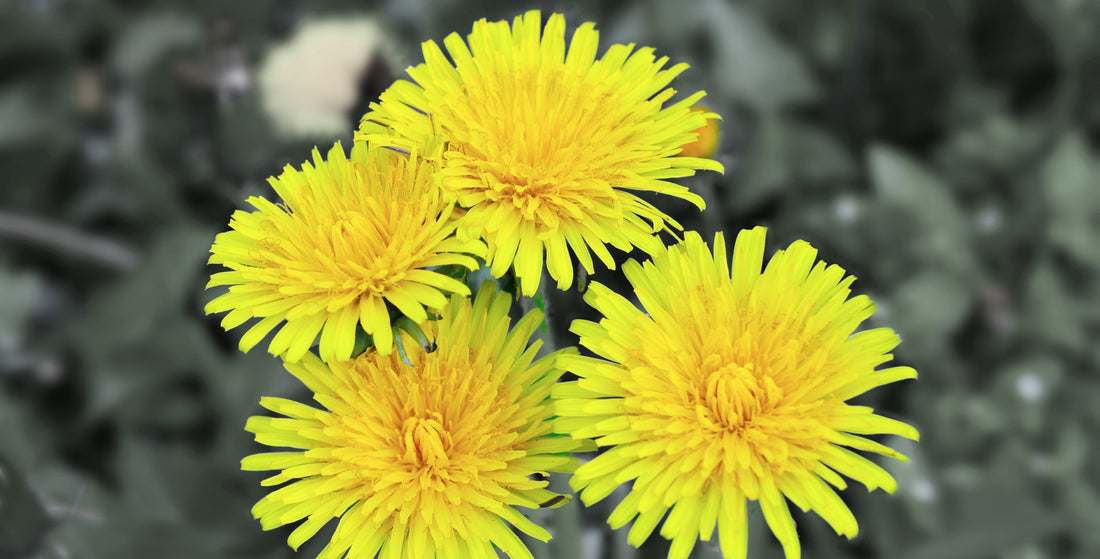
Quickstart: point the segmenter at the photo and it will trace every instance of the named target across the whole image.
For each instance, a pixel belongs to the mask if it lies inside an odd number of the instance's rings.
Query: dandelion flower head
[[[247,352],[276,327],[283,325],[271,340],[268,351],[292,362],[301,359],[320,334],[318,349],[322,360],[348,359],[354,350],[357,324],[373,337],[374,345],[383,355],[393,351],[390,306],[419,325],[429,319],[425,308],[440,309],[446,305],[446,292],[469,295],[469,288],[460,281],[429,269],[435,266],[458,265],[477,270],[477,261],[469,254],[484,255],[485,246],[478,240],[461,241],[453,236],[456,225],[454,202],[445,199],[431,181],[436,166],[418,157],[360,145],[354,146],[349,160],[339,142],[329,151],[327,161],[314,149],[314,164],[305,163],[299,172],[288,165],[280,176],[269,181],[283,203],[275,203],[262,197],[248,198],[255,211],[236,210],[230,221],[231,230],[217,235],[209,261],[230,269],[212,275],[207,287],[228,285],[228,291],[206,305],[206,313],[228,312],[221,322],[227,330],[259,317],[241,338],[240,349]]]
[[[545,489],[547,482],[528,478],[537,473],[572,471],[577,461],[568,455],[585,443],[552,432],[550,391],[562,372],[552,364],[560,351],[534,361],[540,343],[526,344],[543,317],[534,310],[508,331],[510,296],[484,286],[474,300],[453,296],[440,321],[433,322],[438,349],[429,354],[414,344],[409,367],[394,354],[386,356],[370,350],[353,360],[325,364],[311,354],[286,368],[312,390],[325,411],[282,398],[262,398],[261,405],[287,418],[251,417],[246,427],[263,444],[300,450],[252,455],[241,461],[244,470],[275,470],[280,472],[262,483],[267,486],[291,482],[267,495],[252,510],[266,530],[305,519],[288,538],[295,550],[334,517],[340,517],[335,533],[319,557],[405,557],[419,559],[462,557],[496,559],[494,547],[515,558],[532,556],[511,528],[545,541],[551,534],[522,515],[515,507],[535,508],[561,502],[562,497]]]
[[[703,209],[702,198],[668,179],[690,176],[698,169],[723,170],[717,161],[680,156],[681,146],[691,142],[714,114],[690,111],[703,91],[666,106],[675,93],[668,84],[688,66],[680,63],[666,68],[667,58],[657,58],[651,48],[634,49],[634,45],[613,45],[597,60],[598,33],[590,22],[576,28],[566,49],[564,16],[554,14],[542,25],[540,12],[531,11],[509,23],[478,21],[466,41],[454,33],[444,40],[450,61],[434,41],[423,43],[425,62],[407,70],[413,81],[398,80],[365,115],[355,140],[408,149],[413,146],[441,158],[440,185],[469,210],[459,232],[487,240],[492,274],[498,277],[512,267],[525,295],[533,295],[538,287],[544,263],[560,289],[567,289],[574,279],[569,250],[591,274],[593,252],[609,269],[615,266],[607,245],[629,252],[634,245],[653,255],[664,247],[656,234],[668,227],[680,228],[673,219],[629,191],[652,191],[683,198]]]
[[[571,482],[586,505],[604,499],[619,485],[633,480],[633,488],[608,518],[615,529],[634,521],[627,538],[636,547],[646,540],[668,511],[660,535],[672,540],[669,557],[686,559],[698,538],[708,542],[717,526],[721,550],[727,559],[745,558],[747,551],[746,501],[758,501],[766,521],[790,559],[800,558],[800,544],[786,500],[804,511],[814,510],[840,534],[853,538],[858,522],[836,492],[847,487],[840,473],[873,489],[896,490],[896,482],[885,470],[852,449],[903,459],[902,454],[863,435],[890,434],[917,440],[917,430],[904,423],[876,415],[871,408],[845,402],[877,386],[917,376],[910,367],[875,368],[889,361],[899,338],[888,328],[854,331],[875,309],[867,296],[848,297],[852,278],[838,266],[815,262],[817,251],[801,240],[776,254],[761,273],[765,242],[763,227],[739,233],[730,267],[722,234],[716,236],[712,253],[697,233],[688,233],[683,242],[641,266],[632,260],[623,267],[645,312],[600,284],[593,284],[585,299],[605,317],[598,322],[575,321],[572,328],[583,344],[604,359],[572,355],[559,358],[559,365],[580,377],[555,389],[558,429],[612,448],[579,467]]]

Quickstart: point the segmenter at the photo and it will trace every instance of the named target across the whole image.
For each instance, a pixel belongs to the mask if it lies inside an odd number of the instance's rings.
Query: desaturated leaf
[[[33,466],[37,460],[42,459],[41,441],[47,440],[49,432],[45,425],[35,421],[24,402],[9,398],[0,388],[0,452],[17,467],[25,470]]]
[[[135,269],[114,283],[95,293],[85,319],[74,329],[84,362],[96,380],[88,387],[87,404],[81,411],[86,420],[99,419],[112,412],[121,411],[131,398],[139,397],[144,391],[157,390],[162,382],[175,374],[199,371],[217,365],[216,350],[206,332],[186,314],[191,299],[201,287],[200,270],[213,237],[213,232],[185,227],[166,230],[142,255]]]
[[[916,525],[928,533],[934,533],[943,529],[941,483],[935,475],[934,466],[930,461],[924,449],[919,443],[898,437],[891,436],[884,444],[897,450],[909,458],[908,462],[885,459],[880,463],[893,475],[898,484],[898,496],[903,499],[905,507]]]
[[[129,527],[108,523],[118,511],[123,510],[114,494],[88,475],[56,461],[28,471],[28,481],[41,501],[51,519],[51,527],[39,550],[42,559],[71,559],[78,554],[84,557],[103,557],[110,556],[103,552],[105,544],[122,535],[117,532],[127,531]]]
[[[784,559],[784,554],[770,529],[767,525],[763,514],[757,501],[747,501],[748,535],[748,556],[757,559]]]
[[[1014,411],[1011,415],[1019,429],[1024,433],[1032,435],[1040,434],[1056,417],[1051,413],[1052,396],[1061,388],[1065,372],[1063,364],[1053,356],[1040,354],[1017,360],[997,371],[997,383],[995,390],[1003,402]]]
[[[7,148],[29,142],[38,142],[49,139],[50,134],[62,124],[61,114],[43,102],[41,98],[35,95],[35,90],[29,87],[6,89],[0,96],[0,148]]]
[[[54,88],[28,81],[6,84],[0,89],[0,167],[3,171],[3,184],[0,188],[0,207],[50,211],[61,202],[49,196],[58,190],[49,180],[58,176],[58,170],[74,147],[76,134],[75,129],[68,120],[66,99]]]
[[[174,523],[181,522],[185,515],[174,492],[178,485],[173,478],[178,474],[183,473],[183,464],[174,464],[167,458],[165,449],[155,448],[153,444],[143,439],[128,435],[123,439],[118,458],[118,468],[121,476],[125,481],[123,497],[132,509],[147,520]]]
[[[800,57],[799,53],[776,37],[761,18],[744,3],[726,2],[722,0],[706,0],[699,8],[714,45],[714,65],[717,70],[712,79],[721,93],[741,101],[758,111],[774,110],[813,101],[820,95],[820,88]]]
[[[37,276],[31,273],[15,273],[0,266],[0,365],[4,362],[4,354],[9,355],[22,345],[23,329],[24,323],[41,294],[41,284]]]
[[[60,528],[47,549],[43,559],[73,559],[77,557],[101,558],[116,557],[154,557],[168,559],[220,559],[237,555],[228,553],[218,545],[229,531],[183,524],[168,523],[132,515],[125,511],[118,511],[110,522],[97,525],[71,525]]]
[[[898,350],[907,354],[939,350],[953,331],[957,328],[969,313],[973,303],[973,293],[957,279],[946,273],[935,271],[925,271],[896,287],[891,302],[891,320],[903,342]]]
[[[1044,136],[1045,121],[1024,121],[1004,112],[995,112],[980,121],[968,126],[960,126],[937,149],[935,159],[937,168],[942,170],[941,177],[958,189],[970,192],[986,188],[991,177],[1017,173],[1021,161],[1026,161],[1038,147]],[[984,98],[973,100],[973,106],[960,102],[971,113],[977,111],[980,103],[994,106],[999,105],[996,101]]]
[[[908,155],[883,145],[875,145],[868,151],[868,167],[876,193],[883,202],[909,213],[915,217],[919,228],[908,235],[912,245],[909,249],[929,266],[943,267],[972,284],[979,276],[968,221],[948,189],[937,177]]]
[[[788,132],[784,126],[779,115],[771,112],[760,114],[745,166],[745,170],[729,193],[732,199],[731,210],[736,214],[746,209],[755,207],[787,185],[789,177],[787,155],[789,144]]]
[[[218,148],[223,159],[232,163],[234,172],[244,174],[265,166],[274,167],[269,161],[275,149],[274,140],[275,136],[268,117],[261,107],[258,93],[254,91],[227,104],[219,121],[218,136]],[[320,151],[325,154],[332,144],[332,140],[317,138]],[[350,133],[341,138],[345,151],[351,151]]]
[[[214,461],[182,445],[166,445],[127,432],[119,448],[118,471],[126,482],[122,488],[121,500],[125,508],[124,518],[132,525],[145,526],[150,530],[201,534],[204,541],[195,546],[180,544],[183,549],[193,549],[196,556],[207,557],[238,537],[234,532],[251,520],[248,511],[251,505],[239,489],[231,487],[239,467],[239,456],[231,460]],[[129,544],[140,548],[171,550],[167,542],[178,542],[179,538],[165,534],[169,539],[162,543],[150,540],[134,542]],[[217,530],[219,524],[229,524],[234,530]],[[224,517],[219,523],[210,516],[224,513]],[[123,556],[143,556],[127,553]]]
[[[798,188],[809,188],[823,183],[849,180],[854,177],[855,165],[852,158],[829,132],[774,112],[769,111],[760,114],[744,172],[736,181],[730,192],[732,212],[741,214],[754,208],[785,189]]]
[[[1089,339],[1081,319],[1082,305],[1068,290],[1062,277],[1051,262],[1040,259],[1032,268],[1025,287],[1025,314],[1021,326],[1037,339],[1045,341],[1050,344],[1076,352],[1083,352],[1089,348]]]
[[[892,496],[880,491],[867,492],[864,488],[855,484],[850,484],[848,488],[840,493],[856,514],[859,527],[859,537],[864,539],[865,544],[873,550],[868,555],[872,557],[895,557],[899,551],[928,540],[926,534],[914,526],[904,503],[896,495]]]
[[[792,161],[797,179],[810,182],[835,181],[843,181],[856,177],[856,164],[852,156],[833,133],[824,128],[797,121],[791,121],[794,138],[794,151]]]
[[[1022,3],[1028,10],[1035,22],[1045,29],[1047,37],[1063,56],[1078,58],[1095,52],[1097,23],[1100,18],[1100,7],[1095,2],[1076,0],[1026,0]]]
[[[148,150],[141,148],[123,151],[112,166],[112,175],[120,194],[125,197],[125,203],[116,204],[115,211],[123,211],[136,217],[139,215],[148,219],[177,219],[186,210],[176,192],[174,180],[162,166],[157,164],[155,157]]]
[[[1040,182],[1041,192],[1049,208],[1050,214],[1047,236],[1050,242],[1066,251],[1080,262],[1091,266],[1096,272],[1100,274],[1100,247],[1096,244],[1100,235],[1100,169],[1083,138],[1078,133],[1071,133],[1062,138],[1040,169]]]
[[[560,536],[560,542],[557,536],[550,543],[550,549],[555,557],[581,557],[583,549],[581,548],[583,527],[582,523],[580,502],[574,498],[574,501],[549,512],[550,516],[548,520],[553,534]],[[570,495],[570,489],[567,475],[554,473],[551,476],[549,489],[560,494]]]
[[[96,353],[109,351],[119,346],[140,342],[156,331],[160,322],[167,315],[184,311],[184,299],[191,296],[190,289],[195,287],[199,267],[205,258],[215,234],[210,231],[185,226],[167,230],[158,237],[141,257],[137,268],[113,285],[97,294],[91,305],[84,340],[94,345],[90,349]]]
[[[1059,528],[1062,520],[1058,516],[1015,488],[990,488],[955,496],[961,502],[959,518],[949,524],[952,528],[946,533],[940,534],[906,553],[893,554],[902,559],[973,559],[977,557],[994,557],[1019,546],[1036,540]]]
[[[1061,491],[1072,526],[1076,535],[1094,550],[1100,550],[1100,532],[1095,529],[1094,520],[1100,518],[1100,494],[1094,484],[1075,476],[1068,476],[1060,480]]]
[[[4,455],[0,452],[0,557],[21,557],[32,552],[39,547],[49,526],[49,521],[43,508],[26,483],[23,476]]]
[[[197,19],[177,14],[153,14],[136,21],[116,40],[111,62],[116,71],[130,79],[136,79],[146,72],[161,56],[176,48],[198,45],[203,35]]]

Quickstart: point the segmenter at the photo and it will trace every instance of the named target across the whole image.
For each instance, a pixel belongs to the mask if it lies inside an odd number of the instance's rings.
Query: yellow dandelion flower
[[[780,541],[788,559],[800,557],[800,545],[786,501],[821,515],[838,533],[851,538],[858,532],[854,516],[832,488],[845,489],[840,473],[873,488],[895,491],[897,482],[879,466],[848,449],[867,451],[905,460],[898,452],[860,435],[892,434],[917,440],[918,431],[905,423],[875,415],[870,407],[848,405],[845,401],[877,386],[917,376],[910,367],[875,368],[888,361],[899,339],[891,329],[881,328],[852,333],[875,309],[867,296],[848,297],[853,278],[837,266],[815,261],[817,251],[801,240],[775,255],[761,274],[765,232],[763,227],[739,233],[730,267],[722,234],[716,235],[713,255],[696,232],[642,266],[631,260],[623,268],[646,312],[601,285],[593,284],[585,299],[605,316],[599,323],[575,321],[572,328],[585,346],[609,361],[572,355],[560,358],[557,364],[581,377],[555,389],[558,430],[614,447],[579,467],[571,481],[586,505],[601,500],[621,484],[633,480],[633,488],[608,518],[616,529],[634,520],[627,539],[636,547],[647,539],[670,508],[659,534],[672,540],[670,558],[687,558],[698,537],[707,542],[717,525],[721,549],[727,559],[747,557],[746,500],[758,501],[767,523]]]
[[[266,487],[291,482],[265,496],[252,510],[266,530],[305,519],[288,537],[295,550],[334,517],[340,517],[336,531],[319,558],[374,557],[426,559],[460,557],[496,559],[495,547],[514,558],[532,556],[510,527],[544,541],[551,535],[521,514],[516,507],[555,506],[566,499],[545,489],[547,482],[529,479],[533,473],[573,471],[577,460],[568,456],[586,443],[553,433],[550,392],[562,371],[553,365],[560,351],[533,362],[540,343],[527,344],[543,315],[533,310],[508,331],[510,296],[489,286],[481,289],[474,300],[453,296],[440,321],[433,322],[438,349],[431,354],[414,346],[409,367],[396,356],[369,351],[353,360],[324,364],[312,354],[286,368],[316,394],[315,398],[326,410],[279,398],[262,398],[261,405],[287,418],[251,417],[246,427],[261,444],[301,450],[251,455],[242,461],[242,469],[281,471],[263,482]]]
[[[688,66],[684,63],[665,68],[668,58],[657,59],[652,48],[634,49],[634,45],[613,45],[597,61],[598,33],[588,22],[574,32],[567,53],[564,17],[555,13],[541,30],[541,13],[533,10],[516,19],[510,28],[507,22],[476,22],[466,44],[456,33],[443,40],[453,64],[433,41],[423,43],[424,63],[407,70],[414,82],[397,81],[364,116],[355,140],[437,154],[441,160],[440,183],[468,212],[459,233],[487,240],[492,273],[498,278],[512,266],[525,294],[533,295],[538,287],[544,262],[560,289],[567,289],[574,279],[569,249],[590,274],[593,270],[592,252],[610,269],[615,266],[606,244],[628,252],[635,246],[653,255],[664,247],[656,233],[680,224],[628,191],[652,191],[683,198],[703,209],[703,199],[667,179],[693,175],[696,169],[723,170],[714,160],[679,156],[681,146],[695,140],[695,130],[706,125],[706,116],[689,108],[704,95],[703,91],[664,107],[676,92],[667,85]]]
[[[425,308],[440,309],[446,305],[445,291],[468,296],[469,288],[463,283],[428,268],[454,264],[477,270],[478,264],[469,254],[484,255],[485,247],[480,241],[460,241],[452,235],[456,226],[454,203],[445,199],[431,181],[436,166],[415,156],[356,144],[349,160],[338,142],[324,160],[315,148],[313,166],[306,162],[299,172],[288,165],[279,177],[268,180],[283,202],[279,205],[259,196],[248,198],[256,212],[235,211],[230,222],[231,230],[217,235],[209,261],[231,270],[213,274],[207,287],[229,285],[228,291],[207,304],[206,313],[228,312],[221,324],[230,330],[255,317],[261,318],[240,338],[241,351],[248,351],[279,325],[284,324],[272,338],[268,351],[292,362],[301,359],[320,333],[319,352],[324,361],[349,358],[355,345],[356,323],[374,337],[374,344],[383,355],[392,352],[393,340],[388,303],[418,325],[428,319]]]

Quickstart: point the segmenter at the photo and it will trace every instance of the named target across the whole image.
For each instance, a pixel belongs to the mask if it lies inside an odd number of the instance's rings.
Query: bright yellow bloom
[[[633,45],[614,45],[597,61],[598,34],[590,22],[577,28],[566,51],[564,17],[551,15],[542,31],[540,13],[533,10],[509,23],[478,21],[466,43],[455,33],[443,40],[453,64],[432,40],[423,44],[425,63],[407,70],[414,81],[397,81],[365,115],[355,140],[437,154],[441,160],[440,185],[469,210],[459,234],[483,237],[489,244],[491,271],[497,278],[513,266],[524,294],[533,295],[539,286],[545,252],[547,269],[561,290],[571,286],[573,278],[570,249],[589,273],[593,272],[592,252],[610,269],[615,266],[606,244],[628,252],[634,245],[653,255],[664,248],[657,232],[680,224],[628,191],[654,191],[686,199],[703,209],[703,199],[667,179],[693,175],[696,169],[723,170],[716,161],[678,156],[681,146],[696,139],[693,131],[706,125],[706,116],[689,108],[705,94],[701,91],[662,108],[676,92],[667,85],[688,66],[681,63],[665,69],[667,58],[656,59],[651,48],[634,49]]]
[[[631,260],[623,268],[646,312],[599,284],[593,284],[585,299],[606,317],[598,323],[575,321],[572,327],[584,346],[610,361],[572,355],[560,357],[558,364],[581,378],[555,388],[558,430],[614,447],[579,468],[571,480],[586,505],[601,500],[621,484],[634,479],[633,489],[608,518],[614,529],[633,521],[628,542],[640,546],[671,507],[660,534],[672,540],[670,558],[687,558],[698,537],[707,542],[717,525],[721,549],[727,559],[746,558],[746,499],[759,501],[766,521],[781,542],[788,559],[800,557],[799,540],[785,499],[822,516],[837,532],[851,538],[858,532],[855,518],[830,486],[845,489],[841,473],[874,489],[896,490],[896,481],[881,467],[844,447],[906,459],[895,450],[857,435],[892,434],[917,440],[918,432],[907,424],[875,415],[869,407],[847,405],[845,401],[877,386],[917,376],[910,367],[875,368],[889,360],[899,338],[888,328],[853,332],[875,309],[866,295],[847,299],[853,278],[837,266],[815,261],[817,251],[801,240],[775,255],[761,274],[766,230],[759,228],[739,233],[730,270],[723,235],[716,235],[713,255],[697,233],[642,266]]]
[[[258,196],[247,200],[258,211],[233,213],[229,231],[216,236],[209,263],[222,264],[232,271],[213,274],[207,287],[229,285],[229,290],[206,305],[206,313],[230,311],[221,322],[229,330],[255,317],[262,318],[241,337],[240,349],[247,352],[277,326],[286,322],[269,343],[269,351],[291,362],[301,359],[320,333],[319,350],[322,360],[348,359],[353,351],[357,323],[374,338],[374,346],[385,355],[394,347],[388,303],[419,325],[429,318],[424,308],[440,309],[446,305],[445,291],[469,296],[466,284],[426,268],[454,264],[477,270],[477,260],[463,253],[484,255],[486,249],[480,241],[460,241],[452,235],[456,227],[455,208],[431,182],[436,166],[413,155],[355,145],[349,161],[338,142],[324,159],[314,150],[314,164],[305,163],[300,172],[288,166],[281,175],[268,181],[283,201],[280,205]]]
[[[250,417],[246,427],[263,444],[302,450],[252,455],[241,461],[244,470],[282,470],[262,483],[267,487],[295,480],[265,496],[252,510],[266,530],[305,519],[288,538],[295,550],[334,517],[341,517],[333,537],[319,557],[375,557],[424,559],[462,557],[496,559],[494,547],[515,558],[532,556],[511,527],[544,541],[551,535],[518,512],[517,506],[533,508],[563,502],[561,496],[544,489],[548,482],[529,479],[533,473],[573,471],[577,461],[568,455],[586,443],[552,433],[551,391],[562,371],[553,365],[560,351],[533,362],[540,343],[526,344],[542,319],[541,311],[531,311],[508,332],[510,295],[484,286],[471,305],[470,298],[452,297],[440,320],[433,322],[438,349],[431,354],[412,343],[411,368],[394,355],[384,356],[370,350],[353,360],[325,364],[311,354],[286,368],[306,385],[328,412],[280,398],[262,398],[261,405],[288,418]]]

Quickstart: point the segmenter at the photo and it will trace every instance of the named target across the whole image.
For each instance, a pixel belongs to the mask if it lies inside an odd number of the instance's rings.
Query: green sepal
[[[533,301],[538,309],[543,312],[544,319],[540,322],[540,332],[545,333],[547,332],[547,323],[545,319],[545,304],[543,298],[543,293],[540,291],[533,296]]]
[[[462,282],[466,282],[469,271],[465,266],[454,264],[450,264],[448,265],[440,266],[434,269],[435,272]]]
[[[356,324],[355,343],[350,357],[353,359],[361,355],[374,345],[373,338],[370,334],[366,333],[360,324]]]
[[[396,326],[394,329],[394,342],[396,350],[399,356],[403,362],[408,366],[412,366],[413,364],[409,358],[408,359],[407,353],[404,347],[402,338],[397,331]]]

